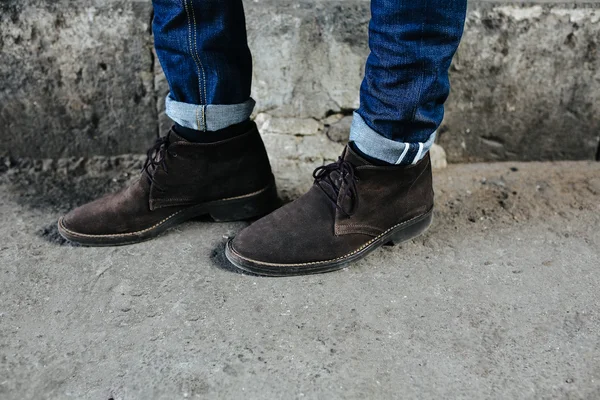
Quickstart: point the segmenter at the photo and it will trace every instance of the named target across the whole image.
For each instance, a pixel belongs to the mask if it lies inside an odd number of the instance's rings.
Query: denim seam
[[[183,0],[187,16],[188,28],[188,40],[190,53],[197,67],[199,100],[202,103],[206,104],[206,79],[203,65],[197,50],[197,25],[195,11],[192,4],[187,2],[189,0]],[[199,108],[196,113],[196,122],[198,130],[206,131],[206,122],[204,112],[204,105],[198,105]],[[200,107],[202,110],[202,118],[199,118]],[[193,44],[192,41],[192,24],[193,26]]]
[[[421,72],[418,79],[418,92],[415,103],[414,107],[411,114],[411,121],[414,122],[419,106],[423,90],[423,83],[425,72],[425,64],[421,61]],[[419,59],[422,60],[423,39],[424,35],[425,27],[427,17],[425,12],[425,17],[422,23],[421,28],[421,36],[419,45],[418,56]],[[405,149],[396,164],[398,164],[403,161],[404,158],[408,152],[410,145],[411,144],[405,143],[406,145]],[[419,147],[419,152],[414,158],[411,162],[412,165],[414,162],[417,158],[421,151],[421,147]]]
[[[205,105],[198,105],[196,109],[196,121],[198,128],[198,130],[206,131],[206,117],[205,113],[206,107]]]
[[[200,102],[202,101],[202,94],[200,88],[200,78],[201,80],[200,71],[200,66],[197,61],[195,55],[193,48],[192,37],[192,29],[191,16],[190,14],[188,0],[183,0],[187,18],[188,34],[188,45],[190,53],[198,71],[197,74],[199,82],[199,86],[198,90],[199,94]]]
[[[207,91],[206,76],[204,67],[198,52],[197,37],[197,28],[198,30],[195,13],[195,9],[191,6],[192,15],[194,27],[194,49],[196,56],[201,68],[202,74],[203,98],[200,99],[204,105],[207,104]]]

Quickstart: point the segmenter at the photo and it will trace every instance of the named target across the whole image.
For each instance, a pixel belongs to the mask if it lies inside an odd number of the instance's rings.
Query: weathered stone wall
[[[465,36],[451,70],[453,89],[447,108],[447,116],[441,130],[440,144],[445,148],[451,161],[499,160],[517,160],[593,159],[597,154],[600,131],[600,61],[597,48],[600,41],[600,10],[597,5],[531,5],[520,6],[479,4],[469,12]]]
[[[116,154],[142,150],[151,140],[153,133],[157,130],[150,29],[151,7],[147,1],[61,0],[1,0],[0,5],[0,125],[2,138],[1,153],[39,157],[54,157],[74,155]]]
[[[162,111],[164,94],[169,90],[151,51],[151,1],[49,0],[4,0],[0,5],[0,122],[3,144],[0,152],[18,156],[48,157],[101,155],[143,151],[155,134],[171,125]],[[465,36],[451,70],[453,89],[438,142],[445,148],[449,161],[592,159],[597,155],[600,128],[600,64],[596,48],[600,40],[600,3],[560,2],[493,2],[471,1]],[[358,90],[367,54],[368,0],[267,0],[246,1],[250,45],[254,53],[254,96],[257,101],[256,117],[275,158],[288,166],[291,173],[304,162],[311,164],[335,157],[347,135],[350,111],[358,105]]]

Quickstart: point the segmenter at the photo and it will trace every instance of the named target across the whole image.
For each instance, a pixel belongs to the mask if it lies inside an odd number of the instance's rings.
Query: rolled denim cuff
[[[372,157],[386,162],[391,164],[404,165],[415,164],[425,156],[435,141],[436,131],[432,133],[426,142],[415,142],[411,143],[394,141],[384,137],[368,126],[362,117],[354,111],[349,140],[357,146],[360,151]]]
[[[229,126],[243,122],[249,119],[256,103],[252,98],[243,103],[230,105],[215,105],[211,104],[205,105],[198,105],[179,102],[172,99],[169,94],[166,99],[166,114],[175,122],[183,127],[203,131],[215,131],[226,128]]]

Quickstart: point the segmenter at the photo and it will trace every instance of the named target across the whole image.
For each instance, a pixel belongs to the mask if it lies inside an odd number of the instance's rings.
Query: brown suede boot
[[[160,138],[148,153],[148,157],[139,180],[127,188],[75,209],[59,220],[58,227],[61,235],[72,242],[92,246],[120,245],[134,243],[152,238],[169,228],[191,218],[208,214],[216,221],[228,221],[248,219],[264,215],[274,210],[278,203],[275,184],[266,151],[255,124],[247,133],[215,143],[193,143],[185,140],[172,131],[165,137]]]
[[[433,204],[432,176],[429,155],[413,166],[374,166],[359,156],[348,146],[338,162],[317,169],[314,174],[315,184],[306,194],[246,228],[226,244],[226,256],[236,266],[243,270],[262,275],[281,276],[320,273],[344,268],[348,263],[364,257],[372,251],[386,243],[400,243],[422,234],[431,225]]]

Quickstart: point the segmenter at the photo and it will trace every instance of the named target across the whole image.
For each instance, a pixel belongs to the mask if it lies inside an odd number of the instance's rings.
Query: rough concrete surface
[[[7,0],[0,3],[0,122],[4,128],[2,154],[35,157],[110,155],[142,151],[157,130],[164,133],[171,125],[164,113],[163,99],[169,89],[151,50],[152,42],[150,28],[151,4],[149,0],[78,1]],[[597,105],[600,101],[600,62],[597,49],[600,38],[600,2],[504,1],[471,1],[464,38],[451,71],[453,91],[447,105],[447,116],[440,130],[440,142],[450,162],[516,160],[594,159],[598,154],[600,121]],[[258,102],[256,112],[279,118],[311,119],[321,124],[320,135],[327,136],[327,119],[332,115],[346,116],[359,105],[358,90],[368,52],[367,35],[370,2],[363,0],[247,0],[248,39],[254,54],[254,96]],[[282,135],[296,136],[299,128],[292,126]],[[307,148],[306,158],[321,157]],[[339,128],[333,140],[345,137]]]
[[[597,4],[563,5],[529,4],[521,6],[502,4],[481,4],[471,8],[466,25],[465,34],[451,70],[453,91],[447,105],[447,116],[441,129],[440,144],[446,149],[450,162],[460,161],[594,159],[600,142],[600,119],[597,112],[600,101],[600,60],[597,47],[600,40],[600,11]]]
[[[147,1],[57,0],[2,0],[0,5],[0,120],[2,143],[0,153],[38,157],[90,156],[144,151],[158,131],[150,27],[152,7]]]
[[[223,241],[244,227],[246,223],[214,223],[204,220],[189,222],[150,242],[126,247],[97,249],[70,246],[58,237],[54,224],[58,216],[72,206],[118,187],[131,178],[142,159],[125,156],[113,158],[71,159],[57,161],[5,160],[0,166],[0,378],[0,399],[126,399],[242,398],[253,399],[292,398],[545,399],[595,399],[600,397],[599,273],[600,247],[600,164],[591,162],[515,163],[452,165],[436,174],[437,207],[434,224],[426,235],[400,246],[383,248],[344,271],[318,276],[270,279],[236,273],[223,258]],[[288,183],[288,195],[294,197],[311,182],[308,174]],[[283,180],[282,164],[275,169],[279,182]]]

